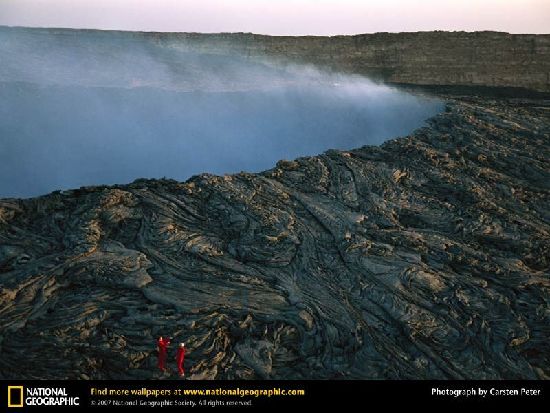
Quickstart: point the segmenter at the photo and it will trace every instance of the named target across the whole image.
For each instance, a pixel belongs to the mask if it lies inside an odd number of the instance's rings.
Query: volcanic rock
[[[185,342],[189,349],[186,364],[190,378],[243,379],[255,378],[458,379],[550,379],[550,213],[550,105],[549,100],[446,96],[446,109],[413,134],[383,144],[286,161],[261,174],[243,173],[224,177],[202,174],[186,182],[141,179],[128,185],[85,187],[30,199],[3,199],[0,207],[0,378],[63,378],[119,379],[172,377],[156,373],[155,339],[161,335]]]

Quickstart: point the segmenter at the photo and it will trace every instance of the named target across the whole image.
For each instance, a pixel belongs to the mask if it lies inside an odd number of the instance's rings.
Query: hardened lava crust
[[[198,175],[184,183],[171,180],[139,180],[127,185],[87,187],[24,200],[0,200],[0,377],[4,379],[121,379],[176,378],[175,368],[163,374],[156,371],[156,338],[163,335],[187,343],[186,374],[189,379],[550,379],[550,102],[544,99],[446,96],[446,109],[408,137],[397,138],[377,147],[369,146],[347,151],[332,150],[318,156],[280,162],[272,169],[259,174],[245,173],[224,176]]]

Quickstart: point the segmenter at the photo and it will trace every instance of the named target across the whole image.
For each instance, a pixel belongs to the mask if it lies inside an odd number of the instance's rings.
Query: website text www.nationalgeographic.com
[[[91,396],[123,396],[158,397],[181,396],[221,396],[244,397],[262,397],[285,396],[305,396],[305,389],[283,389],[279,388],[259,389],[224,388],[206,389],[152,389],[143,387],[139,389],[111,389],[107,388],[99,389],[94,387],[90,389]]]
[[[91,400],[91,406],[119,407],[141,406],[156,407],[183,407],[208,406],[214,407],[223,406],[249,406],[253,405],[253,399],[262,398],[303,396],[307,395],[304,389],[288,389],[276,387],[268,388],[243,388],[239,387],[233,388],[200,388],[191,389],[187,388],[165,389],[142,387],[138,389],[126,388],[100,388],[92,387],[89,394],[97,400]],[[211,397],[218,397],[212,400]]]

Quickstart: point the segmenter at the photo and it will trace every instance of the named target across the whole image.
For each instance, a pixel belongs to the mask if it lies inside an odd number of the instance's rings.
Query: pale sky
[[[312,34],[323,35],[432,30],[492,30],[516,33],[550,33],[550,0],[309,0],[0,0],[0,25],[19,26],[62,27],[153,31],[206,32],[250,32],[277,35],[299,35]]]

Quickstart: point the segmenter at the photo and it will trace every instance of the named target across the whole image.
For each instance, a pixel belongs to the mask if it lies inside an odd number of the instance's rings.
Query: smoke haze
[[[362,77],[325,73],[310,67],[280,65],[266,61],[253,61],[237,54],[217,55],[152,44],[138,39],[99,32],[69,36],[44,35],[27,37],[22,33],[0,30],[0,54],[5,57],[0,66],[0,197],[29,197],[60,189],[102,184],[127,183],[139,178],[155,178],[166,177],[183,180],[202,172],[221,174],[244,170],[254,172],[271,168],[278,160],[318,154],[328,149],[349,149],[369,144],[379,144],[390,138],[408,133],[422,125],[424,120],[443,109],[440,101],[410,94],[385,86],[375,84]]]

